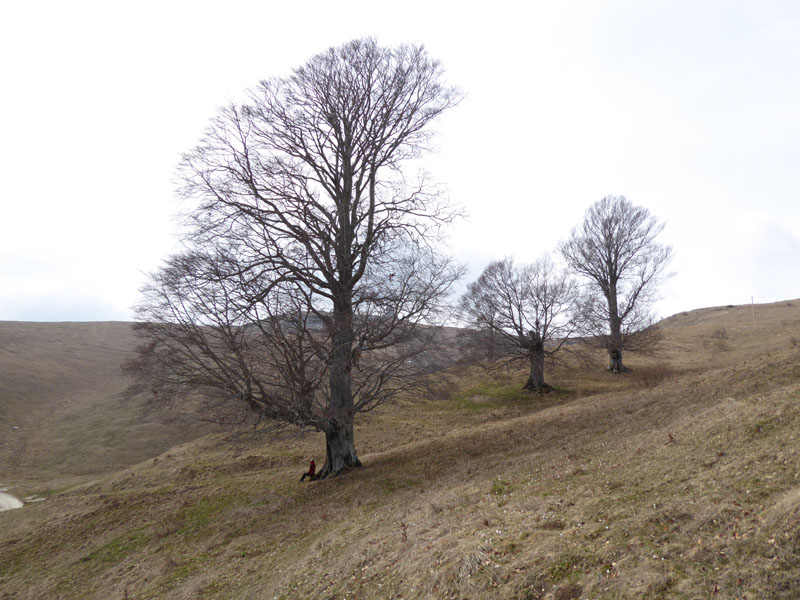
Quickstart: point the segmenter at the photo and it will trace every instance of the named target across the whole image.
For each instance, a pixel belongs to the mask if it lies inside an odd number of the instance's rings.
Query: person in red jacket
[[[301,478],[299,482],[303,482],[306,477],[313,478],[316,469],[314,460],[313,457],[310,461],[309,468],[308,472],[304,473]]]

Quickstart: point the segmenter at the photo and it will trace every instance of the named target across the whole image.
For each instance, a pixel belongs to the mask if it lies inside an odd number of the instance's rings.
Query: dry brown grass
[[[51,497],[44,503],[0,515],[0,593],[19,598],[249,598],[572,598],[790,598],[800,587],[800,448],[795,437],[800,423],[800,363],[789,339],[800,336],[800,307],[783,304],[756,307],[756,325],[748,307],[706,309],[667,320],[663,352],[656,358],[630,356],[631,374],[618,378],[604,372],[602,354],[594,371],[566,365],[552,373],[556,392],[540,398],[519,392],[518,372],[488,376],[462,370],[453,375],[451,395],[435,389],[430,398],[408,399],[369,415],[356,429],[363,468],[340,477],[308,485],[296,483],[307,455],[322,453],[321,437],[286,433],[267,440],[228,434],[207,437],[113,475]],[[727,330],[728,349],[718,353],[709,343],[718,327]]]

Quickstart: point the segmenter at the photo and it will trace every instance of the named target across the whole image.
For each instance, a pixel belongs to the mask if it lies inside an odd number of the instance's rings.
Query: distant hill
[[[5,479],[99,474],[120,469],[159,454],[173,445],[195,438],[198,433],[176,423],[165,425],[163,416],[146,412],[143,399],[126,401],[122,394],[129,382],[120,369],[121,363],[130,356],[137,342],[130,323],[114,322],[62,323],[2,322],[0,326],[0,484]]]

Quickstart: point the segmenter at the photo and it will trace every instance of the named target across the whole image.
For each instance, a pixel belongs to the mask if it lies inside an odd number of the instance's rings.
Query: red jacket
[[[315,465],[315,461],[312,459],[310,462],[308,474],[312,476],[315,474],[315,469],[316,469]]]

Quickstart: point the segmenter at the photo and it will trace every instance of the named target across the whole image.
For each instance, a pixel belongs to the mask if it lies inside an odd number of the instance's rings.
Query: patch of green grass
[[[183,535],[204,537],[203,532],[205,532],[212,523],[216,522],[221,514],[232,507],[238,498],[231,496],[221,495],[223,496],[209,496],[205,497],[185,508],[180,517],[181,522],[183,525],[180,531]]]
[[[748,427],[747,431],[750,436],[753,437],[766,433],[778,427],[781,422],[781,416],[771,416],[759,420]]]
[[[139,548],[146,545],[150,541],[151,537],[146,527],[140,527],[132,531],[120,535],[81,558],[78,561],[82,563],[87,563],[91,571],[96,572],[101,572],[110,566],[118,563]]]
[[[547,394],[539,395],[522,389],[523,380],[507,379],[502,382],[485,382],[474,386],[452,396],[449,402],[451,407],[458,410],[475,411],[494,410],[498,408],[529,408],[533,407],[540,409],[548,407],[558,403],[571,396],[569,392],[552,386]]]
[[[170,582],[177,582],[186,578],[200,570],[200,569],[210,558],[209,554],[205,553],[199,553],[191,556],[178,565],[170,574]]]
[[[582,573],[586,570],[602,565],[604,560],[588,548],[583,548],[577,551],[572,549],[562,552],[550,566],[549,573],[552,581],[556,583],[560,581]]]
[[[469,389],[452,397],[450,401],[453,407],[462,410],[478,411],[497,408],[498,405],[513,405],[526,398],[527,394],[519,386],[508,384],[497,384],[487,383]]]
[[[501,496],[508,494],[510,491],[510,484],[507,480],[503,479],[495,479],[492,485],[490,492],[491,494]]]

